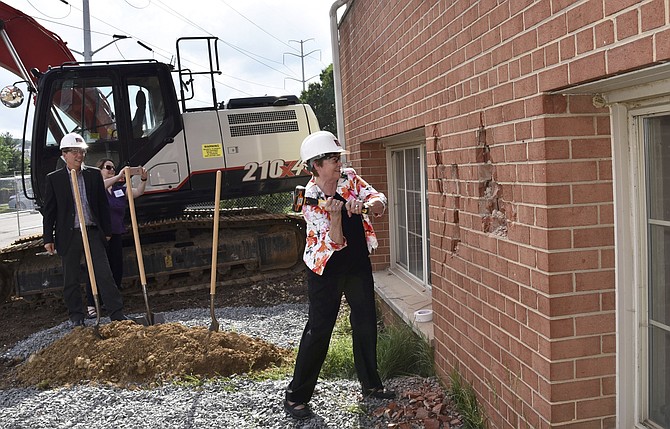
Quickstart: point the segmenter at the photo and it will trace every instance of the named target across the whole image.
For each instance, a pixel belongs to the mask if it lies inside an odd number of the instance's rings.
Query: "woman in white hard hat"
[[[308,136],[302,143],[300,156],[313,176],[305,188],[305,197],[320,200],[320,205],[302,205],[307,227],[307,238],[303,258],[308,268],[307,275],[309,303],[308,321],[302,335],[292,380],[285,393],[284,408],[293,418],[302,419],[313,416],[308,404],[314,391],[319,373],[326,356],[343,294],[350,305],[354,360],[363,395],[386,399],[394,398],[395,393],[384,388],[378,373],[376,358],[377,326],[372,271],[369,254],[377,245],[377,240],[368,215],[381,216],[386,208],[387,198],[366,182],[351,168],[342,168],[340,156],[345,152],[334,135],[326,131],[319,131]]]

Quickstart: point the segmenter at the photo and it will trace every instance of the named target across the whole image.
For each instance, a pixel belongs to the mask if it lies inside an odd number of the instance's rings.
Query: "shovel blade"
[[[131,318],[134,322],[140,324],[144,326],[153,326],[151,325],[161,324],[165,323],[165,318],[163,314],[159,313],[155,314],[151,313],[139,317]]]

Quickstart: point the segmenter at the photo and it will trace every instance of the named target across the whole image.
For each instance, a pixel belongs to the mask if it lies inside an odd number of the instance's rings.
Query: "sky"
[[[90,0],[91,51],[95,51],[113,39],[112,34],[128,35],[130,39],[121,40],[101,49],[92,56],[93,61],[153,59],[167,63],[176,63],[176,40],[180,37],[215,36],[220,39],[218,45],[220,66],[223,74],[216,78],[218,100],[251,96],[294,94],[299,96],[303,88],[303,78],[309,82],[319,82],[319,73],[332,62],[329,13],[333,0]],[[60,36],[72,51],[83,51],[83,0],[0,0],[5,3],[35,18],[41,25]],[[9,132],[15,138],[21,138],[26,102],[18,108],[10,109],[0,104],[0,135]],[[182,53],[182,61],[190,61],[189,67],[206,66],[208,59],[195,51]],[[0,88],[20,80],[13,74],[0,68]],[[150,47],[152,52],[140,46],[137,40]],[[304,56],[304,78],[301,62],[300,55]],[[75,53],[75,58],[83,61],[83,56]]]

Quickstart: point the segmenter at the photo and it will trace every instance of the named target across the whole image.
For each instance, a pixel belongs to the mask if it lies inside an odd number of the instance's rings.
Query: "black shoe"
[[[73,329],[77,327],[85,327],[85,321],[82,319],[78,319],[80,320],[70,320],[69,323],[69,327]]]
[[[366,389],[362,389],[362,393],[365,398],[372,397],[379,399],[394,399],[396,396],[396,391],[389,390],[383,387],[378,387],[376,388]]]
[[[313,413],[307,404],[297,402],[293,403],[285,399],[284,402],[284,407],[285,411],[289,413],[293,418],[300,420],[309,418],[313,416]]]

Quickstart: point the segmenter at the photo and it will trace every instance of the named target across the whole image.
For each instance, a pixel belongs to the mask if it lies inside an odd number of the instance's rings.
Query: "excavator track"
[[[258,208],[221,210],[217,262],[217,285],[242,284],[285,276],[302,269],[302,254],[305,240],[304,221],[300,215],[268,213]],[[165,294],[209,288],[212,250],[213,210],[188,211],[181,217],[143,223],[138,227],[148,290],[149,295]],[[62,294],[62,270],[60,258],[45,254],[41,236],[32,236],[18,240],[11,245],[0,250],[0,303],[12,296],[22,297],[29,300],[44,294]],[[140,276],[132,231],[123,236],[124,262],[123,294],[141,294]],[[86,281],[86,270],[82,258],[81,283]]]

